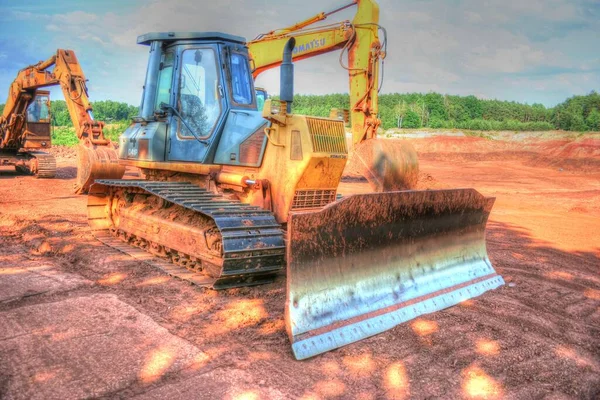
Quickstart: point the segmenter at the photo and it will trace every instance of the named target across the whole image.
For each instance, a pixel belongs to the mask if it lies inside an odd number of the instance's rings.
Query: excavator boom
[[[353,144],[357,145],[367,139],[375,138],[380,122],[378,115],[379,67],[380,62],[385,56],[384,45],[379,40],[379,7],[374,0],[356,0],[328,12],[323,12],[302,22],[289,27],[268,32],[247,43],[253,67],[253,76],[255,80],[262,72],[281,65],[284,47],[290,38],[295,38],[295,45],[292,56],[293,60],[297,61],[342,49],[340,64],[348,72],[350,91],[350,111],[352,126]],[[352,21],[347,20],[329,25],[309,28],[310,25],[323,20],[329,16],[352,6],[356,6],[356,14]],[[343,62],[343,56],[347,52],[347,60]]]

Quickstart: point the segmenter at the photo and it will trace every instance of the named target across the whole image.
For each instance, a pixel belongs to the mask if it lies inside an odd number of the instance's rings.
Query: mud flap
[[[331,204],[318,212],[292,214],[288,222],[288,259],[286,313],[286,326],[296,359],[304,359],[345,345],[379,333],[418,316],[446,308],[500,286],[505,282],[494,270],[487,255],[485,240],[485,226],[495,198],[486,198],[473,189],[453,189],[449,190],[385,192],[349,196]]]

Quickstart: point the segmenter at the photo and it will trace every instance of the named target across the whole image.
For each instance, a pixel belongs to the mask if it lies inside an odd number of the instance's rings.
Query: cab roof
[[[219,32],[151,32],[138,36],[137,41],[138,44],[147,45],[154,41],[166,41],[168,42],[182,40],[191,40],[214,41],[226,41],[241,44],[245,44],[246,40],[242,37]]]

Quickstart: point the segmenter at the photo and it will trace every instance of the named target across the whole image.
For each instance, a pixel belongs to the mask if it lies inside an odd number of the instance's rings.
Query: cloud
[[[475,12],[470,11],[466,11],[465,13],[465,17],[466,21],[472,24],[476,24],[481,22],[484,20],[483,19],[481,15]]]
[[[525,44],[521,44],[515,47],[494,49],[486,46],[481,46],[473,49],[466,57],[466,67],[473,71],[484,73],[496,72],[505,73],[515,73],[533,69],[538,66],[543,65],[554,65],[560,54],[551,55]]]
[[[8,14],[10,14],[10,18],[18,20],[31,20],[39,18],[43,19],[47,19],[49,17],[26,11],[14,10],[13,10]]]
[[[58,23],[62,23],[70,25],[87,25],[97,20],[98,16],[95,14],[82,11],[74,11],[64,14],[53,15],[52,19]]]
[[[405,18],[410,21],[416,23],[427,23],[432,22],[432,17],[428,14],[424,12],[416,11],[409,11],[409,12],[405,14]]]
[[[487,97],[541,102],[552,105],[571,95],[600,88],[599,59],[600,6],[596,0],[462,0],[450,1],[445,0],[378,0],[381,12],[379,23],[387,29],[388,37],[384,92],[431,91],[454,94],[476,94]],[[148,48],[136,44],[137,35],[153,31],[223,31],[252,39],[258,34],[293,24],[334,6],[337,0],[304,0],[300,3],[269,0],[222,0],[200,8],[196,0],[149,0],[132,7],[124,2],[110,2],[105,8],[94,7],[92,2],[67,3],[57,0],[49,13],[34,7],[0,7],[4,30],[0,48],[14,60],[13,53],[27,55],[25,66],[57,48],[70,48],[76,51],[88,78],[94,83],[93,99],[112,98],[137,104],[143,82]],[[348,91],[348,75],[339,65],[337,52],[296,63],[296,90],[300,93],[326,93]],[[257,81],[273,93],[279,90],[279,71],[267,71]],[[330,23],[353,16],[354,11],[350,9],[323,22]],[[27,40],[31,35],[45,38],[37,41]],[[0,91],[10,83],[0,79]]]

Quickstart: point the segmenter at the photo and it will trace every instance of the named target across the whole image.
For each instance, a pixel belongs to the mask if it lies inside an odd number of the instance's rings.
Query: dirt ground
[[[487,242],[490,260],[507,285],[446,310],[418,318],[379,335],[305,361],[294,361],[284,327],[285,277],[267,286],[221,291],[205,290],[168,276],[103,245],[91,238],[85,218],[85,197],[72,194],[76,163],[71,151],[57,148],[59,179],[41,180],[16,175],[10,170],[0,172],[0,397],[4,399],[130,398],[322,399],[483,398],[551,399],[600,398],[600,139],[524,138],[515,141],[436,136],[412,140],[420,155],[422,188],[471,187],[497,199],[488,225]]]

